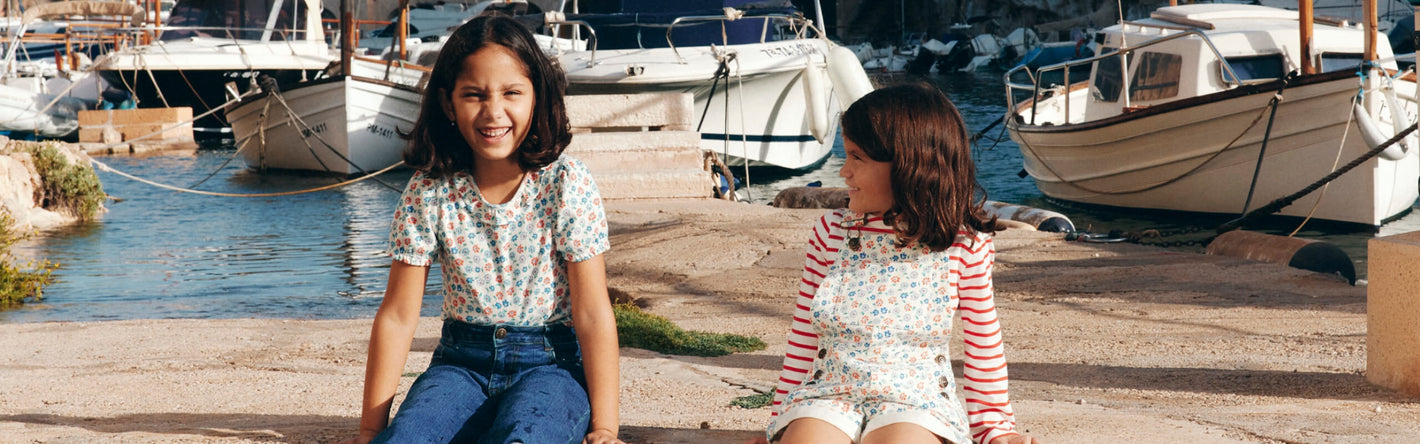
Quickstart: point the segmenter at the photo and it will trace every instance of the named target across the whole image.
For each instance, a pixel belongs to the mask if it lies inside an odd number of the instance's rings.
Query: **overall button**
[[[936,356],[935,361],[938,364],[944,364],[947,360],[947,358],[943,355],[940,355]]]
[[[815,372],[812,378],[812,379],[817,380],[821,378],[824,371],[820,370]]]
[[[951,381],[948,377],[944,376],[943,376],[939,378],[939,387],[944,388],[948,387],[949,386]]]
[[[820,360],[826,356],[826,349],[821,348],[818,352],[817,356]]]
[[[494,335],[496,339],[502,339],[506,338],[507,334],[507,330],[504,328],[499,328],[495,331],[495,335]]]

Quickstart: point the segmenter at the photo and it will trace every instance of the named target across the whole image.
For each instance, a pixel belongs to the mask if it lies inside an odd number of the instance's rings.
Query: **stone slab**
[[[1420,231],[1370,239],[1368,243],[1368,278],[1367,295],[1366,377],[1371,383],[1398,390],[1411,396],[1420,396],[1420,346],[1420,321],[1420,269],[1415,268],[1420,262]]]
[[[693,96],[688,93],[645,93],[635,94],[567,95],[565,101],[569,118],[574,128],[629,128],[650,127],[681,131],[691,129],[694,122]]]

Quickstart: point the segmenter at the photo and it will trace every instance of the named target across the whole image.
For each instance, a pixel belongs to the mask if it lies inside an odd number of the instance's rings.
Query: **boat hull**
[[[701,133],[701,148],[707,151],[725,154],[731,165],[743,164],[747,158],[751,165],[764,165],[793,170],[807,169],[821,164],[830,153],[837,137],[839,118],[842,108],[829,82],[823,82],[820,102],[822,122],[819,137],[814,134],[814,111],[804,68],[827,70],[824,55],[828,53],[828,44],[818,38],[728,47],[739,55],[740,64],[730,63],[731,74],[716,81],[715,74],[719,63],[707,47],[679,48],[679,54],[687,63],[676,63],[678,55],[669,48],[597,51],[597,67],[586,67],[586,52],[562,55],[562,65],[568,68],[569,94],[691,93],[694,97],[694,129]],[[626,75],[629,69],[638,69],[638,75]]]
[[[1297,80],[1288,86],[1274,116],[1270,118],[1268,104],[1278,87],[1274,84],[1255,85],[1118,115],[1108,119],[1076,124],[1031,125],[1032,104],[1039,122],[1063,122],[1064,102],[1070,99],[1074,113],[1069,121],[1079,122],[1089,90],[1083,89],[1021,106],[1008,124],[1011,138],[1019,144],[1026,169],[1044,195],[1058,199],[1097,205],[1207,213],[1239,214],[1298,191],[1370,150],[1349,111],[1359,82],[1353,73],[1330,73]],[[1295,201],[1276,214],[1377,226],[1410,210],[1416,201],[1420,162],[1414,149],[1399,160],[1371,159],[1322,188]],[[1414,97],[1414,82],[1396,81],[1396,89],[1400,98]],[[1258,174],[1250,203],[1248,199],[1255,170]],[[1264,138],[1267,152],[1257,168]],[[1408,111],[1414,113],[1414,104],[1406,100]]]
[[[272,94],[264,94],[231,107],[228,113],[241,155],[249,167],[261,170],[270,169],[310,171],[343,175],[356,175],[379,170],[400,162],[405,143],[398,133],[411,131],[422,98],[418,89],[392,83],[355,77],[337,77],[305,83],[279,94],[289,106],[290,112]]]

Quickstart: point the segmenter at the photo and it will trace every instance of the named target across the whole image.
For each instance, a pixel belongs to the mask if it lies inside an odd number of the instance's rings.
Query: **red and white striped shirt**
[[[1015,434],[1013,411],[1009,402],[1007,369],[1001,331],[994,305],[992,279],[995,251],[991,235],[963,232],[945,253],[945,260],[958,261],[951,268],[959,274],[954,290],[964,335],[962,388],[971,437],[975,442],[985,444],[996,438]],[[824,278],[842,265],[847,255],[839,252],[846,247],[844,219],[853,215],[845,210],[837,210],[821,218],[815,226],[810,241],[787,344],[784,362],[774,395],[773,416],[782,413],[785,396],[806,380],[819,353],[819,334],[811,321],[813,300]],[[882,223],[880,218],[871,218],[853,230],[854,237],[893,238],[893,230]],[[947,328],[952,316],[947,315]]]

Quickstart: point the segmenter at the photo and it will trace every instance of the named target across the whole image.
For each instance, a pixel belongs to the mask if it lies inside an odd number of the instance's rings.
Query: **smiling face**
[[[514,154],[528,133],[535,104],[535,96],[528,69],[510,49],[500,45],[489,43],[464,59],[458,76],[454,81],[452,89],[442,96],[444,112],[473,151],[475,158],[486,163],[517,162]]]
[[[849,209],[858,214],[882,216],[894,203],[892,190],[891,171],[891,162],[876,161],[872,159],[853,141],[844,136],[846,159],[839,172],[849,189]]]

